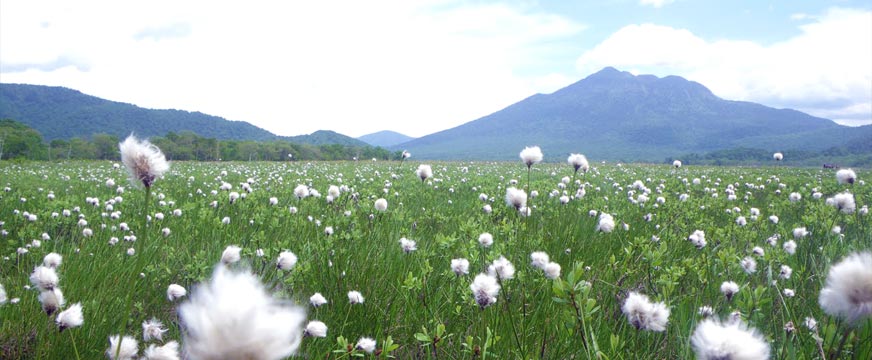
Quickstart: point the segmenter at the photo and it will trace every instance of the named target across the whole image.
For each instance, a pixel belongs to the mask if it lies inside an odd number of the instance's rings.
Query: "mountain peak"
[[[414,139],[414,138],[400,133],[388,130],[381,131],[361,136],[357,139],[374,146],[388,147],[401,144]]]
[[[562,155],[580,151],[593,158],[613,160],[636,160],[657,161],[665,157],[694,152],[700,153],[738,147],[772,148],[774,144],[784,146],[786,139],[805,139],[804,134],[846,131],[831,121],[798,112],[779,110],[748,102],[728,101],[715,96],[703,85],[678,76],[637,75],[611,67],[607,67],[575,83],[553,93],[532,96],[495,113],[454,128],[420,138],[401,145],[419,158],[462,159],[486,158],[510,159],[525,145],[538,144],[548,153]],[[820,150],[831,140],[821,140],[814,145]]]

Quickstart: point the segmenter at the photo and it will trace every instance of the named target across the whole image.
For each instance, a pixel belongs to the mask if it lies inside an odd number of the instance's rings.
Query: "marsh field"
[[[299,358],[397,358],[397,359],[705,359],[706,340],[728,339],[734,331],[741,346],[753,347],[755,340],[767,347],[769,359],[872,359],[872,311],[868,262],[854,255],[859,282],[865,281],[840,307],[820,305],[830,269],[852,255],[872,250],[872,190],[869,171],[857,169],[853,185],[837,181],[836,170],[772,166],[753,168],[594,163],[586,173],[565,163],[537,163],[528,168],[523,162],[422,162],[411,158],[404,161],[306,162],[176,162],[149,190],[131,183],[121,162],[0,162],[0,359],[98,359],[107,357],[110,335],[131,336],[121,343],[136,341],[136,354],[146,359],[145,349],[176,341],[180,352],[195,345],[178,308],[210,305],[199,291],[219,272],[254,274],[266,293],[277,300],[271,306],[297,309]],[[231,314],[246,305],[212,299],[223,306],[198,345],[217,349],[242,340],[249,346],[270,337],[275,319],[254,314]],[[79,304],[83,322],[59,330],[58,315]],[[37,268],[52,269],[58,278],[45,288]],[[418,165],[429,164],[433,173],[422,180]],[[705,324],[727,330],[710,334],[698,329]],[[242,302],[254,293],[233,294]]]

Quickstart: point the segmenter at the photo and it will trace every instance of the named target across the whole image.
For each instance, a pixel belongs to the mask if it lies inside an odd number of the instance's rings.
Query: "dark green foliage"
[[[0,159],[30,158],[42,156],[44,151],[42,144],[42,138],[39,132],[24,125],[11,120],[0,120]]]
[[[457,127],[420,138],[398,146],[410,151],[418,158],[459,159],[488,159],[515,160],[520,150],[529,145],[539,145],[546,156],[546,161],[563,161],[572,152],[584,153],[592,160],[634,161],[659,161],[665,157],[743,147],[759,148],[771,152],[800,148],[811,151],[820,151],[852,141],[872,143],[872,126],[849,128],[793,110],[771,108],[754,103],[725,100],[717,97],[701,84],[675,76],[660,78],[649,75],[636,76],[610,68],[605,69],[550,95],[537,94],[493,114]]]
[[[317,145],[301,143],[294,143],[282,140],[258,141],[221,140],[203,137],[191,131],[183,131],[179,133],[170,132],[164,136],[151,137],[150,141],[161,149],[169,160],[228,161],[241,161],[342,160],[363,159],[398,160],[401,154],[378,147],[332,144],[328,142],[332,135],[343,137],[333,132],[324,132],[318,137],[323,143]],[[103,133],[91,135],[89,139],[75,137],[69,140],[56,139],[47,144],[43,142],[42,136],[35,130],[21,123],[11,120],[1,120],[0,125],[0,154],[4,160],[15,158],[37,160],[84,159],[119,160],[118,145],[120,141],[118,137]]]

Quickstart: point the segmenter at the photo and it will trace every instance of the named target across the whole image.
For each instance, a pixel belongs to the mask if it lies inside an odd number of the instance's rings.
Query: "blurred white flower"
[[[114,335],[109,337],[109,347],[105,353],[110,360],[131,360],[137,357],[138,351],[138,343],[134,338],[127,336]]]
[[[231,245],[226,247],[222,254],[221,258],[221,262],[225,264],[230,264],[238,262],[241,258],[241,248],[235,245]]]
[[[662,302],[656,303],[652,303],[646,295],[640,294],[635,292],[631,292],[622,305],[622,311],[627,318],[631,325],[640,330],[647,330],[659,332],[664,331],[668,322],[670,311]]]
[[[828,273],[825,287],[820,291],[819,302],[823,310],[828,314],[845,319],[850,323],[856,323],[872,315],[872,253],[868,252],[853,253],[831,267]]]
[[[364,298],[360,292],[358,291],[349,291],[347,295],[349,300],[350,305],[351,304],[360,304],[364,303]]]
[[[459,259],[451,259],[451,269],[457,276],[461,276],[469,273],[469,260],[461,258]]]
[[[72,305],[65,310],[58,314],[56,321],[60,331],[70,328],[81,326],[83,324],[84,320],[82,312],[82,307],[80,303],[77,303]]]
[[[174,301],[182,297],[183,297],[187,294],[187,290],[183,287],[177,284],[170,284],[167,289],[167,297],[169,301]]]
[[[154,344],[149,345],[144,351],[143,355],[145,360],[179,360],[179,346],[178,342],[174,341],[170,341],[162,346],[158,346]]]
[[[282,251],[279,255],[276,263],[276,267],[281,270],[285,270],[286,271],[292,269],[296,264],[298,260],[297,256],[293,252],[287,251]]]
[[[235,273],[220,264],[215,270],[210,281],[202,283],[194,290],[189,300],[178,307],[178,311],[181,322],[186,330],[183,334],[185,351],[190,358],[211,360],[224,359],[283,359],[291,355],[297,350],[302,337],[305,314],[302,309],[284,301],[280,301],[268,294],[256,276],[245,272]]]
[[[724,324],[712,319],[706,319],[699,323],[691,337],[691,343],[698,359],[703,360],[746,359],[768,359],[770,351],[769,344],[756,330],[747,328],[745,324],[740,321]]]

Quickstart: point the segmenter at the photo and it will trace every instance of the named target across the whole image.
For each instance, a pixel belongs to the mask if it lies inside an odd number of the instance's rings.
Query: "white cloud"
[[[658,75],[677,74],[706,85],[717,95],[727,99],[752,101],[776,107],[789,107],[845,123],[872,123],[872,45],[872,12],[865,10],[831,9],[821,16],[807,18],[815,21],[800,26],[801,34],[769,46],[747,41],[703,39],[687,30],[651,24],[630,25],[619,30],[578,59],[577,66],[582,73],[588,74],[608,65]]]
[[[100,97],[155,108],[177,108],[248,121],[282,135],[294,135],[326,128],[354,136],[387,128],[417,136],[455,126],[495,111],[535,92],[549,92],[567,83],[556,84],[559,73],[524,73],[523,69],[533,67],[560,50],[558,45],[540,45],[562,41],[585,28],[561,16],[540,13],[524,7],[498,4],[470,4],[454,0],[410,1],[273,2],[179,1],[126,2],[104,1],[82,3],[4,0],[0,14],[0,66],[3,81],[66,86]]]
[[[670,4],[674,2],[674,0],[640,0],[639,3],[644,6],[651,6],[656,8],[660,8],[666,5]]]

